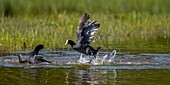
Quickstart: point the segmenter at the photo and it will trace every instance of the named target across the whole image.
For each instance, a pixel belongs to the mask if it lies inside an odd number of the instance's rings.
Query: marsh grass
[[[91,18],[96,20],[102,25],[96,35],[98,40],[91,44],[95,47],[101,46],[103,50],[104,49],[119,49],[124,48],[138,49],[153,50],[169,51],[170,33],[170,23],[169,9],[167,4],[170,0],[151,0],[147,1],[133,0],[125,1],[127,0],[97,0],[99,1],[91,0],[51,0],[45,1],[37,0],[34,2],[31,0],[19,0],[15,6],[17,0],[2,0],[0,11],[1,12],[0,23],[0,50],[16,50],[33,49],[36,45],[41,43],[45,45],[45,49],[70,49],[70,46],[64,46],[66,39],[72,39],[76,41],[76,30],[79,20],[79,19],[84,11],[88,12],[90,14]]]
[[[67,39],[71,39],[76,40],[76,29],[78,24],[79,18],[81,15],[76,13],[72,14],[68,13],[60,13],[56,15],[33,17],[23,17],[3,18],[3,23],[1,20],[1,27],[0,31],[1,49],[9,50],[19,50],[24,49],[23,45],[25,41],[27,49],[33,49],[37,44],[41,43],[45,45],[46,49],[59,49],[70,48],[70,46],[64,46],[65,42]],[[96,19],[100,24],[101,22],[101,26],[99,30],[96,35],[97,39],[92,45],[96,47],[101,45],[103,49],[124,48],[140,48],[151,46],[154,48],[159,48],[159,46],[163,45],[167,45],[168,47],[169,41],[168,43],[170,34],[169,33],[170,31],[169,26],[170,28],[169,20],[170,22],[170,17],[168,16],[162,16],[155,15],[157,16],[143,15],[135,15],[137,19],[133,19],[134,14],[130,14],[126,14],[120,15],[118,19],[111,16],[113,15],[97,14],[91,14],[92,16],[91,17]],[[158,40],[161,39],[166,40],[164,44],[162,42]],[[79,16],[79,17],[75,17],[75,16]],[[151,45],[146,45],[149,44]]]

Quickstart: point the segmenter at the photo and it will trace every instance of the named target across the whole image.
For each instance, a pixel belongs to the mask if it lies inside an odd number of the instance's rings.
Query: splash
[[[79,59],[78,62],[81,63],[89,63],[89,59],[87,59],[91,57],[90,56],[84,57],[83,54],[81,54]]]
[[[107,54],[103,56],[99,56],[99,54],[97,54],[95,59],[93,59],[93,56],[83,56],[83,54],[81,54],[79,59],[78,62],[78,63],[85,64],[87,63],[95,65],[104,64],[104,62],[114,62],[114,61],[116,54],[116,50],[114,50],[109,54]],[[90,63],[91,58],[92,60]]]
[[[111,57],[108,62],[110,62],[114,61],[116,54],[116,50],[113,50],[111,54],[110,55]]]
[[[102,61],[102,65],[103,64],[105,60],[108,56],[108,54],[106,54],[103,59]]]

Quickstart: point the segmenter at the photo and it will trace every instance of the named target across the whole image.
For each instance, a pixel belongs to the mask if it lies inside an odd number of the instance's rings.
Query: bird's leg
[[[96,55],[94,53],[93,56],[93,57],[90,61],[90,63],[96,59]],[[93,53],[92,51],[90,52]]]
[[[93,52],[93,58],[91,59],[95,60],[96,59],[96,55],[93,51],[92,54]]]
[[[91,58],[90,63],[96,59],[96,55],[94,55],[92,59]]]
[[[81,52],[80,59],[83,58],[83,54]]]
[[[88,62],[90,63],[94,60],[92,59]]]
[[[94,54],[93,59],[96,59],[96,55],[95,56]]]

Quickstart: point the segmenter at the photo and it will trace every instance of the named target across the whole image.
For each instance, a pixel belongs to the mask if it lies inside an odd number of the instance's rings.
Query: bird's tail
[[[101,50],[101,47],[97,47],[99,48],[96,48],[95,52],[95,56],[100,48]]]
[[[97,51],[102,48],[100,47],[99,47],[95,50]]]

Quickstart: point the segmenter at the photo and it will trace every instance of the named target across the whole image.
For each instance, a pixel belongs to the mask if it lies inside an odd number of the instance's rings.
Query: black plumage
[[[35,51],[30,52],[28,56],[22,56],[20,53],[18,56],[20,64],[21,63],[27,63],[25,62],[32,63],[37,63],[46,62],[51,63],[51,62],[44,59],[43,58],[41,55],[38,55],[38,52],[45,47],[41,44],[39,45],[37,45],[34,50]]]
[[[67,44],[71,45],[71,47],[75,50],[79,52],[87,55],[91,55],[95,57],[93,58],[95,58],[98,51],[101,47],[96,48],[96,49],[89,45],[95,38],[94,35],[100,26],[100,24],[99,24],[95,21],[87,22],[90,17],[87,13],[84,13],[82,17],[80,19],[79,24],[77,28],[77,40],[76,44],[75,42],[71,40],[67,40],[66,43]]]

